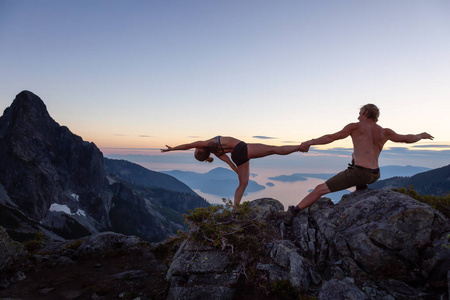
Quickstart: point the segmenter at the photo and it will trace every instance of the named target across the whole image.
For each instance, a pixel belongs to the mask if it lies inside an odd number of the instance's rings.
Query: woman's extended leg
[[[238,171],[238,174],[239,184],[235,192],[234,199],[234,206],[233,204],[234,210],[239,205],[243,196],[245,190],[248,184],[250,171],[249,168],[249,163],[247,160],[247,162],[237,167]]]
[[[256,143],[249,143],[248,145],[247,143],[248,155],[248,159],[264,157],[266,156],[275,154],[280,155],[287,155],[292,153],[298,151],[299,145],[291,146],[273,146],[264,144]]]

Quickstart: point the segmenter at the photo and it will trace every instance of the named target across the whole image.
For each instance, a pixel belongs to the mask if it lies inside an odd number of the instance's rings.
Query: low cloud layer
[[[288,169],[292,171],[291,173],[308,172],[314,173],[335,172],[345,169],[351,161],[352,148],[331,148],[333,149],[322,150],[312,149],[307,153],[295,153],[285,156],[273,155],[262,158],[251,160],[251,168],[255,167],[259,167],[275,169]],[[206,167],[203,162],[196,161],[191,150],[186,151],[163,153],[158,149],[150,148],[128,149],[117,149],[116,153],[114,149],[108,148],[105,155],[106,157],[116,159],[123,159],[137,163],[145,163],[147,168],[152,169],[150,164],[170,164],[174,165],[179,164],[186,167],[190,165],[202,168],[205,167],[205,172],[212,167],[229,167],[219,159],[215,159],[211,166]],[[450,150],[438,150],[412,149],[404,147],[391,147],[382,151],[379,161],[380,166],[386,166],[391,165],[404,166],[408,165],[432,168],[437,168],[450,164]],[[121,150],[128,150],[125,154],[119,154]]]
[[[269,139],[277,139],[277,137],[262,136],[252,136],[253,138],[258,139],[266,139],[264,140]]]

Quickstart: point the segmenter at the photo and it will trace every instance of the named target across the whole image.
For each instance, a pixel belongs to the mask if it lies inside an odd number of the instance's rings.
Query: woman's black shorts
[[[231,157],[232,161],[237,165],[235,166],[239,166],[249,161],[248,154],[247,144],[245,142],[241,141],[235,146],[231,154]]]

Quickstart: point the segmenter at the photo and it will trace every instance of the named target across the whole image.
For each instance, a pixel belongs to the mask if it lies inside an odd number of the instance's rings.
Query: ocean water
[[[252,166],[250,171],[252,175],[250,179],[265,187],[265,189],[255,192],[245,193],[242,201],[250,201],[261,198],[272,198],[278,200],[283,204],[285,209],[291,205],[296,205],[313,189],[319,184],[326,180],[314,178],[309,178],[305,181],[289,182],[282,182],[269,179],[269,177],[273,177],[281,175],[289,175],[302,172],[319,173],[312,170],[306,170],[288,166],[273,168]],[[206,165],[204,164],[180,165],[170,164],[141,163],[139,164],[153,171],[166,171],[175,170],[188,171],[200,173],[206,173],[212,169],[219,167],[215,164]],[[222,196],[205,193],[197,189],[192,189],[199,195],[212,204],[223,204]],[[325,195],[333,200],[336,204],[340,199],[343,193],[350,193],[350,191],[344,191],[338,194],[336,193]],[[328,173],[333,174],[333,171],[321,170],[321,173]],[[232,196],[227,198],[233,200]]]
[[[242,201],[249,201],[267,197],[279,200],[286,208],[290,205],[296,205],[313,189],[319,184],[324,182],[324,179],[309,178],[305,181],[285,182],[270,180],[268,178],[283,175],[291,175],[297,173],[328,174],[336,174],[346,168],[351,159],[351,152],[343,155],[341,150],[336,154],[325,154],[312,151],[314,153],[295,153],[285,156],[274,155],[259,159],[251,160],[250,167],[251,174],[256,174],[250,178],[266,188],[262,190],[245,194]],[[200,173],[206,173],[215,168],[221,167],[229,169],[228,165],[218,159],[210,164],[196,161],[192,156],[193,151],[168,152],[163,154],[158,150],[151,150],[143,153],[119,154],[110,154],[105,156],[115,159],[124,159],[138,164],[150,170],[157,171],[169,171],[176,170]],[[386,154],[380,161],[380,165],[411,165],[422,166],[430,168],[442,166],[442,160],[435,166],[431,164],[419,164],[416,156],[414,160],[404,158],[397,155],[393,158]],[[207,194],[195,189],[193,190],[212,204],[223,204],[222,196]],[[343,194],[350,193],[354,188],[348,190],[324,195],[336,203],[341,199]],[[399,174],[391,174],[391,176],[406,176]]]
[[[309,178],[305,181],[289,182],[284,182],[272,180],[268,178],[280,175],[289,175],[294,173],[283,173],[283,171],[279,169],[280,174],[273,175],[276,172],[265,172],[261,171],[257,174],[258,170],[254,170],[251,172],[258,175],[250,178],[259,184],[265,186],[265,189],[255,192],[246,193],[242,199],[242,201],[250,201],[261,198],[272,198],[278,200],[283,204],[285,209],[291,205],[296,205],[313,189],[319,184],[325,181],[321,179]],[[212,204],[223,204],[222,197],[215,195],[204,193],[199,190],[194,189],[195,192]],[[341,193],[334,193],[324,196],[331,198],[334,203],[338,203],[341,198],[343,193],[349,193],[352,191],[344,191]],[[267,183],[272,183],[268,185]]]
[[[265,189],[255,192],[246,193],[241,201],[249,201],[261,198],[273,198],[279,200],[285,207],[298,204],[301,199],[307,195],[309,190],[313,189],[316,185],[322,183],[324,180],[310,178],[306,181],[290,182],[282,182],[267,179],[272,176],[263,175],[259,175],[250,179],[255,181],[259,184],[265,186]],[[194,191],[209,202],[216,204],[223,204],[222,197],[215,195],[204,193],[196,189]],[[273,183],[273,186],[266,185],[268,182]]]

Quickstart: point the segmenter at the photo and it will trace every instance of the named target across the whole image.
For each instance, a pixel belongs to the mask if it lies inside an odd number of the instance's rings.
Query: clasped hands
[[[303,142],[303,144],[302,142],[298,148],[298,151],[301,152],[308,152],[311,145],[309,145],[311,144],[307,142]]]

